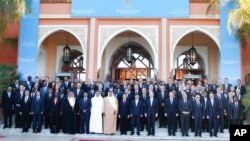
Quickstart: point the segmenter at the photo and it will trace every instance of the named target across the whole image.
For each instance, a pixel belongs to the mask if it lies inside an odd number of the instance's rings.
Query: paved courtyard
[[[228,141],[229,139],[229,134],[227,129],[224,133],[218,133],[218,137],[211,137],[210,138],[209,133],[204,133],[203,132],[202,137],[194,137],[194,133],[190,132],[188,137],[182,137],[180,132],[177,132],[176,136],[168,136],[166,128],[157,128],[156,131],[156,135],[154,136],[147,136],[147,132],[145,131],[141,132],[141,136],[133,135],[135,136],[127,135],[122,135],[118,132],[114,135],[107,135],[87,134],[89,135],[84,134],[80,134],[70,135],[61,133],[55,134],[51,134],[49,129],[43,129],[41,133],[37,134],[33,133],[31,129],[30,129],[28,133],[23,133],[22,134],[21,129],[10,128],[2,129],[3,125],[1,123],[0,128],[0,140],[3,141],[122,141],[143,140],[165,140],[182,141],[186,140],[199,141]]]

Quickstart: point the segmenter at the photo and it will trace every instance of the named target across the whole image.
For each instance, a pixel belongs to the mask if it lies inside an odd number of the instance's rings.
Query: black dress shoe
[[[170,136],[171,136],[171,133],[167,134]]]
[[[132,133],[131,131],[131,135],[134,135],[133,131]]]
[[[155,136],[155,134],[152,134],[152,136]]]
[[[224,131],[219,131],[222,133],[224,133]]]
[[[199,135],[199,137],[202,137],[202,135]]]
[[[137,135],[140,136],[140,133],[138,131]]]
[[[147,136],[150,136],[152,134],[148,133]]]
[[[189,136],[187,133],[186,136]]]
[[[213,136],[217,137],[219,136],[215,135]]]

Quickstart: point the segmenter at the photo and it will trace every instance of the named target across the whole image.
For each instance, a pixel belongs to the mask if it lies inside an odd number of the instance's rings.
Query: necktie
[[[172,96],[170,99],[171,105],[173,101],[173,100]]]
[[[235,107],[236,105],[236,110],[238,107],[238,103],[236,101]]]
[[[152,108],[153,99],[151,99],[151,106]]]
[[[126,100],[126,99],[124,99],[123,101],[125,104]]]
[[[198,106],[200,106],[200,102],[199,101],[197,102]]]
[[[213,101],[211,101],[212,107],[213,105]]]

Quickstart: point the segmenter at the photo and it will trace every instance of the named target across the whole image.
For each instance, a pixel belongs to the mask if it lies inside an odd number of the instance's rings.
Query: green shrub
[[[17,71],[17,67],[13,65],[6,64],[2,64],[1,66],[0,64],[0,96],[1,96],[3,91],[6,90],[9,85],[14,82],[14,79],[18,78],[18,80],[21,76],[21,74],[18,74]]]

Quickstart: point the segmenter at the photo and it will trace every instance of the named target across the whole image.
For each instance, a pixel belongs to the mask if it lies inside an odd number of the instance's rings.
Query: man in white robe
[[[101,98],[101,94],[98,90],[95,94],[95,95],[91,100],[91,112],[90,121],[89,132],[92,133],[103,133],[103,129],[102,125],[103,125],[102,121],[102,117],[104,106],[104,102],[102,96]]]

